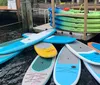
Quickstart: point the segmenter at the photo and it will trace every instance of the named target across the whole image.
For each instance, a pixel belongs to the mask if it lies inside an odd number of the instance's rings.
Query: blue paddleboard
[[[84,63],[88,70],[91,74],[97,81],[100,85],[100,66],[98,65],[88,64],[90,63],[85,62]]]
[[[44,42],[50,43],[63,44],[74,42],[76,39],[77,38],[73,38],[68,36],[62,36],[54,35],[49,37],[45,39],[44,38]]]
[[[2,55],[0,55],[0,64],[4,63],[17,55],[22,51],[18,51],[13,53]]]
[[[86,45],[82,43],[79,41],[75,41],[75,42],[67,44],[66,45],[69,50],[78,57],[84,61],[88,62],[88,63],[96,65],[100,65],[100,54],[98,53],[97,52]]]
[[[73,42],[77,39],[72,37],[67,36],[63,36],[53,35],[49,37],[44,39],[43,41],[49,43],[64,44]],[[32,35],[34,35],[34,33],[25,33],[21,36],[26,37],[28,37]]]
[[[8,44],[0,45],[0,55],[3,54],[5,54],[13,52],[24,49],[25,48],[34,44],[38,43],[38,42],[43,40],[44,39],[48,37],[57,31],[55,30],[57,29],[49,29],[51,30],[47,30],[39,33],[35,35],[32,35],[26,38],[22,38],[18,40],[19,39],[15,40],[13,40],[13,42],[8,43],[10,42],[6,43]]]
[[[55,65],[53,75],[54,81],[56,85],[76,85],[79,79],[81,71],[81,63],[80,59],[75,56],[72,52],[71,53],[65,45],[61,50],[59,54],[58,55]]]

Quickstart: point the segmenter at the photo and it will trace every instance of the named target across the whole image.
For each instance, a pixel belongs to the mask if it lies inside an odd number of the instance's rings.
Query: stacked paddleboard
[[[57,51],[55,47],[54,48],[53,44],[41,42],[42,43],[39,43],[35,45],[34,44],[34,49],[35,49],[38,55],[32,63],[28,69],[23,79],[22,84],[23,85],[45,85],[47,82],[52,72],[55,62],[56,57],[55,56],[57,55]]]
[[[46,38],[47,37],[48,37],[53,34],[56,30],[55,29],[52,29],[48,30],[41,32],[37,34],[32,34],[32,35],[28,37],[24,37],[17,39],[7,42],[6,42],[2,44],[0,44],[0,64],[4,63],[5,62],[13,57],[17,55],[24,49],[39,42]]]
[[[78,81],[80,76],[81,68],[81,64],[80,59],[83,60],[83,61],[85,65],[89,71],[98,82],[99,84],[100,82],[100,54],[93,49],[88,46],[84,44],[79,41],[75,40],[77,41],[71,42],[73,43],[65,44],[67,45],[63,47],[59,53],[55,64],[53,75],[54,81],[56,84],[57,85],[76,85],[76,84]],[[100,50],[99,48],[100,44],[95,43],[88,43],[92,45],[91,47],[92,47],[96,49]],[[95,44],[95,46],[93,45]]]
[[[89,71],[98,82],[99,84],[100,82],[100,53],[98,52],[100,50],[99,45],[100,47],[100,44],[91,42],[92,43],[87,44],[89,45],[89,47],[86,45],[78,41],[75,42],[70,44],[66,44],[67,48],[74,54],[79,58],[82,59],[85,65]],[[98,51],[96,51],[97,49]]]
[[[61,16],[55,16],[55,21],[56,25],[55,25],[57,29],[65,30],[75,32],[83,32],[84,30],[84,17],[80,16],[82,17],[76,16],[78,17],[71,16],[73,17]],[[96,33],[100,32],[100,12],[93,11],[89,11],[88,15],[87,24],[87,32],[90,33]],[[70,14],[80,15],[84,15],[84,11],[79,10],[75,10],[71,9],[69,11],[65,11],[59,8],[55,8],[55,13],[60,14],[67,14],[72,15]],[[51,13],[52,9],[50,7],[49,9],[50,13],[49,17],[50,15],[50,25],[52,25],[52,14]]]
[[[14,57],[18,55],[22,50],[20,50],[18,51],[6,54],[0,54],[0,64],[4,63]],[[21,38],[14,40],[6,42],[5,42],[1,44],[0,45],[1,48],[6,45],[7,45],[16,41],[21,40]]]
[[[100,63],[100,54],[93,49],[92,49],[86,45],[82,43],[81,42],[76,40],[76,42],[74,38],[69,38],[69,40],[70,41],[66,42],[65,36],[51,36],[49,37],[45,39],[44,38],[44,42],[47,42],[48,43],[48,47],[46,44],[46,43],[40,43],[36,45],[36,47],[44,49],[43,48],[43,47],[40,47],[44,45],[44,48],[50,47],[49,44],[50,43],[62,44],[66,44],[63,48],[62,48],[57,57],[56,62],[54,67],[53,76],[55,84],[60,85],[76,85],[80,77],[81,71],[81,63],[80,59],[82,59],[87,68],[96,80],[100,83],[100,68],[99,70],[100,66],[99,67]],[[91,44],[92,46],[90,47],[95,47],[93,48],[97,49],[99,48],[99,44],[95,43],[90,43],[89,45]],[[38,55],[40,51],[38,49],[37,51]],[[43,55],[42,53],[41,57]],[[49,57],[44,57],[47,58]],[[65,43],[69,43],[67,44]],[[44,51],[43,49],[42,51]],[[51,59],[50,57],[49,59]],[[27,77],[26,79],[28,79]],[[32,84],[34,84],[33,82]],[[27,83],[26,85],[28,85]],[[28,35],[29,37],[29,34]]]
[[[80,59],[75,56],[75,55],[70,52],[66,46],[64,46],[61,50],[57,57],[53,72],[53,76],[55,84],[58,85],[76,85],[80,77],[81,69],[81,63]],[[49,43],[47,44],[51,43],[62,44],[71,43],[75,41],[76,39],[71,37],[63,36],[51,36],[49,37],[43,40],[45,41],[43,42]],[[40,45],[44,46],[42,45],[44,44],[39,43],[39,45],[38,43],[35,47],[34,45],[35,49],[35,51],[37,46],[41,47]],[[44,43],[45,44],[44,47],[45,47],[46,44]],[[50,55],[53,53],[48,54]],[[37,53],[39,54],[38,51]],[[42,51],[44,51],[43,49]],[[73,74],[73,78],[72,76]]]
[[[15,40],[15,41],[0,47],[0,54],[5,54],[18,51],[26,48],[39,42],[53,34],[56,30],[54,29],[49,29],[51,30],[47,30],[34,35],[34,34],[26,38],[22,38],[18,40]]]
[[[61,44],[70,43],[74,42],[76,39],[71,37],[63,36],[54,36],[54,35],[49,37],[45,39],[44,39],[42,43],[37,43],[39,44],[34,45],[34,47],[38,55],[42,55],[37,57],[40,58],[44,60],[45,58],[45,62],[44,66],[43,65],[42,67],[41,62],[38,66],[34,63],[37,62],[35,59],[27,71],[24,77],[22,85],[45,85],[51,73],[51,71],[50,72],[44,72],[47,70],[48,69],[47,68],[49,69],[48,70],[52,70],[49,68],[51,67],[49,67],[45,68],[46,70],[44,70],[38,71],[33,69],[35,68],[32,68],[32,65],[36,66],[36,68],[41,69],[43,66],[43,69],[46,64],[47,65],[49,61],[47,62],[46,62],[49,58],[50,60],[52,59],[56,59],[51,57],[53,57],[57,55],[57,52],[51,43]],[[54,80],[57,85],[68,85],[75,84],[77,83],[80,76],[81,70],[81,63],[79,58],[78,58],[69,51],[66,46],[64,46],[61,51],[58,55],[55,66],[54,65],[54,64],[51,65],[55,67],[54,68],[53,74]],[[35,77],[35,75],[33,74],[42,74],[43,72],[47,73],[47,75],[49,75],[48,77],[44,76],[43,75],[43,79],[39,78],[42,76],[38,77],[40,76]],[[32,34],[24,34],[23,36],[27,37],[31,35]],[[73,76],[73,78],[71,78],[72,74]],[[35,78],[35,79],[34,81],[34,76]],[[71,79],[69,79],[70,76]],[[68,54],[67,56],[65,55]],[[31,75],[30,73],[31,70]],[[32,75],[32,79],[31,77]],[[63,76],[63,80],[62,78]],[[38,82],[39,81],[41,82]]]
[[[58,55],[54,69],[53,78],[54,78],[54,82],[58,85],[76,85],[77,81],[78,82],[80,75],[81,70],[80,59],[83,60],[83,61],[87,68],[96,80],[100,83],[100,54],[93,49],[92,49],[86,45],[82,43],[81,42],[76,40],[76,41],[72,43],[66,44],[66,46],[64,46]],[[99,47],[99,46],[100,45],[96,46]]]
[[[53,78],[56,85],[76,85],[80,77],[81,69],[81,63],[80,59],[76,57],[72,52],[71,54],[71,50],[70,52],[66,46],[64,46],[59,53],[57,57],[53,72]],[[62,44],[71,43],[75,42],[76,39],[71,37],[63,36],[53,36],[48,38],[47,38],[43,41],[46,42],[51,43]],[[72,76],[73,74],[73,78]]]

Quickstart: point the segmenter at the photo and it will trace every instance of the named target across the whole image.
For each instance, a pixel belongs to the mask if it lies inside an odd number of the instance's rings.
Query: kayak
[[[64,14],[73,15],[72,17],[75,17],[74,15],[81,15],[83,16],[75,16],[77,17],[85,18],[84,17],[84,10],[78,10],[70,9],[69,11],[65,11],[59,8],[55,8],[55,13],[60,14]],[[98,11],[89,11],[87,15],[87,18],[96,19],[98,19],[99,18],[100,20],[100,12]],[[52,12],[52,9],[51,8],[47,9],[51,12]]]

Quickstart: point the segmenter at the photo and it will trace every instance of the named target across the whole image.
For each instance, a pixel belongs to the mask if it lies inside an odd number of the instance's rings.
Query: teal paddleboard
[[[81,63],[80,59],[76,57],[73,53],[70,52],[66,46],[64,46],[59,53],[55,64],[53,75],[54,81],[56,85],[76,85],[80,77],[81,69]]]
[[[0,64],[4,63],[14,57],[19,54],[22,50],[20,50],[12,53],[0,55]],[[7,45],[14,42],[22,39],[23,38],[19,38],[19,39],[14,40],[2,43],[1,45],[0,43],[0,47]]]
[[[49,79],[53,69],[55,63],[55,59],[57,58],[52,58],[46,59],[39,56],[37,56],[33,61],[32,63],[25,74],[24,79],[23,77],[22,85],[45,85]]]
[[[54,35],[49,37],[45,39],[44,38],[44,42],[50,43],[63,44],[64,44],[73,42],[77,39],[72,37],[66,36],[62,36]]]

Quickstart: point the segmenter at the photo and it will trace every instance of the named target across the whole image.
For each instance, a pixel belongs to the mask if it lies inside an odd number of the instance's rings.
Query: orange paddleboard
[[[89,47],[95,50],[100,53],[100,44],[95,42],[89,42],[88,45]]]

